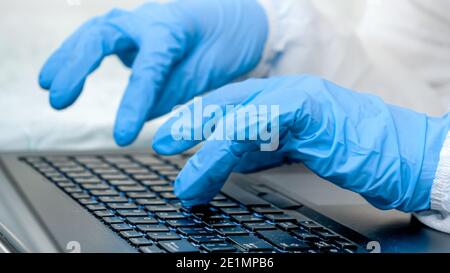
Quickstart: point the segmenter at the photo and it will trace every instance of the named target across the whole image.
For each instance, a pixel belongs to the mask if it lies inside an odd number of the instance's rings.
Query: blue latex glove
[[[204,92],[221,86],[252,70],[261,58],[268,32],[266,15],[256,0],[182,0],[166,4],[148,3],[131,12],[116,9],[103,16],[94,18],[83,25],[51,56],[43,67],[39,77],[39,82],[42,88],[50,90],[50,104],[57,109],[66,108],[74,102],[81,92],[86,79],[100,64],[104,57],[115,54],[128,66],[132,68],[132,74],[118,111],[114,132],[115,141],[120,145],[127,145],[134,141],[146,121],[169,112],[176,105],[184,103],[193,97]]]
[[[382,209],[399,209],[407,212],[425,210],[429,208],[431,187],[437,166],[441,147],[449,130],[450,117],[434,118],[402,108],[386,104],[376,96],[354,92],[313,76],[275,78],[264,80],[252,80],[226,86],[205,96],[202,107],[217,104],[224,108],[226,104],[237,105],[236,109],[251,105],[279,105],[279,121],[280,143],[278,149],[272,152],[260,152],[260,141],[220,141],[215,135],[218,127],[201,148],[187,163],[177,178],[175,185],[175,193],[189,206],[206,203],[219,191],[231,172],[250,172],[293,162],[302,162],[315,173],[341,187],[359,193],[375,206]],[[173,117],[160,128],[154,140],[153,147],[155,151],[167,155],[179,153],[199,143],[192,141],[174,141],[177,130],[170,132],[179,117]],[[221,126],[229,120],[236,119],[236,110],[217,120],[217,126]],[[238,130],[249,130],[253,122],[248,122],[248,126]],[[192,132],[200,129],[198,124],[191,127]],[[277,119],[269,118],[268,124],[274,123]],[[225,130],[227,136],[232,136],[233,132]]]

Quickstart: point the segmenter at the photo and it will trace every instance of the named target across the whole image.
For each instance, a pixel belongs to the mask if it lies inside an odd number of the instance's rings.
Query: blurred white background
[[[61,112],[50,109],[46,92],[40,89],[37,83],[38,74],[41,66],[54,49],[83,22],[96,15],[102,14],[114,7],[133,8],[145,1],[138,0],[1,0],[0,5],[0,124],[1,131],[0,140],[0,151],[12,150],[59,149],[79,149],[110,148],[116,147],[112,138],[112,128],[120,98],[127,82],[128,72],[115,57],[108,58],[87,82],[85,89],[78,101],[71,107]],[[339,19],[341,23],[356,24],[362,12],[364,4],[364,0],[313,0],[324,13]],[[148,124],[134,147],[150,147],[151,136],[156,126]],[[88,137],[91,141],[83,142]]]

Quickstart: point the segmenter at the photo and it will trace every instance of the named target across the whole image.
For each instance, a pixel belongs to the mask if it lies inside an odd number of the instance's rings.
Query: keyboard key
[[[215,221],[206,223],[211,227],[213,228],[217,228],[234,227],[238,225],[228,220],[221,220],[219,221]]]
[[[224,236],[241,235],[245,235],[249,233],[245,230],[239,227],[229,227],[227,228],[221,228],[217,229],[217,232]]]
[[[107,180],[127,180],[129,179],[126,175],[122,174],[102,174],[101,177],[102,179]]]
[[[150,206],[146,206],[145,208],[149,211],[154,213],[159,212],[176,212],[178,209],[171,205],[152,205]]]
[[[103,211],[95,211],[94,214],[99,217],[111,217],[115,215],[114,213],[110,211],[105,210]]]
[[[271,224],[267,223],[243,223],[244,227],[254,232],[254,231],[261,230],[270,230],[275,229],[275,226]]]
[[[151,245],[151,246],[140,247],[139,250],[144,253],[166,253],[166,252],[155,245]]]
[[[304,241],[314,242],[315,241],[319,241],[320,239],[319,237],[310,233],[306,232],[303,230],[297,229],[299,230],[294,230],[292,231],[295,236]]]
[[[132,175],[133,178],[137,180],[156,180],[160,179],[160,176],[156,174],[151,173],[149,174],[138,174]]]
[[[91,190],[90,193],[95,196],[103,197],[108,196],[108,197],[117,196],[119,195],[117,191],[113,190]]]
[[[194,253],[199,252],[199,249],[195,247],[189,242],[185,239],[180,239],[182,240],[170,241],[165,241],[159,242],[159,246],[167,251],[167,252],[172,253]]]
[[[108,180],[109,183],[114,186],[133,186],[138,185],[138,183],[134,181],[130,180]]]
[[[141,237],[145,235],[141,232],[133,230],[128,230],[130,231],[124,231],[120,232],[121,235],[126,238],[132,238]]]
[[[112,209],[120,210],[121,209],[135,209],[139,208],[134,204],[132,203],[112,203],[107,205]]]
[[[314,230],[314,234],[318,235],[318,236],[324,240],[329,241],[329,240],[338,239],[340,236],[337,234],[328,230],[324,230],[318,229],[320,230]]]
[[[118,190],[122,192],[145,192],[146,190],[146,188],[142,186],[138,186],[140,185],[136,186],[118,186]]]
[[[117,217],[105,217],[103,218],[102,219],[102,220],[109,224],[122,223],[123,223],[123,220],[121,218]]]
[[[160,180],[159,178],[156,180],[140,180],[141,184],[143,184],[145,186],[151,186],[149,187],[156,186],[166,186],[170,185],[169,182],[168,182],[164,180]]]
[[[143,225],[136,225],[137,229],[143,232],[169,232],[169,228],[167,226],[160,224],[147,224]]]
[[[237,251],[236,247],[228,243],[210,243],[208,244],[204,244],[203,243],[202,248],[209,252],[233,252]]]
[[[119,224],[112,224],[111,226],[114,230],[118,231],[122,231],[131,230],[133,229],[130,225],[123,223]]]
[[[161,197],[167,199],[171,200],[176,199],[178,198],[171,192],[164,192],[160,194]]]
[[[180,219],[186,218],[187,216],[182,213],[178,212],[160,212],[156,213],[156,216],[161,219],[165,220]]]
[[[319,225],[319,224],[312,221],[301,221],[299,224],[305,229],[309,231],[318,230],[323,229],[323,226]]]
[[[157,197],[156,194],[149,192],[129,192],[126,194],[129,198],[138,199],[143,198],[148,199],[152,199]]]
[[[90,195],[86,193],[82,192],[84,193],[75,193],[71,194],[72,197],[76,199],[89,199],[90,197]]]
[[[258,234],[264,238],[266,240],[272,244],[275,245],[280,248],[287,251],[291,250],[294,251],[300,251],[309,249],[309,246],[303,242],[294,237],[293,237],[286,232],[278,230],[265,230],[263,231],[258,231]]]
[[[90,184],[101,183],[101,180],[99,178],[95,177],[90,177],[92,178],[77,178],[73,179],[76,183],[81,184]]]
[[[157,224],[158,222],[155,218],[148,216],[146,217],[127,217],[126,220],[131,223],[135,225],[142,224]]]
[[[239,204],[235,203],[236,202],[226,201],[211,201],[210,204],[211,205],[218,208],[226,208],[239,207]]]
[[[91,199],[79,199],[78,202],[83,205],[85,206],[90,205],[95,205],[99,203],[95,200]]]
[[[137,238],[132,238],[129,240],[133,245],[137,246],[141,246],[152,245],[152,242],[149,240],[145,238],[139,237]]]
[[[264,217],[273,222],[279,222],[288,221],[295,222],[296,220],[296,219],[288,215],[284,214],[265,214]]]
[[[116,196],[112,197],[106,196],[101,196],[103,197],[99,197],[99,200],[104,203],[127,203],[128,201],[128,199],[122,196]]]
[[[160,193],[165,192],[173,192],[174,190],[175,189],[171,186],[152,186],[151,189],[154,192]]]
[[[119,210],[117,211],[119,215],[124,217],[135,216],[147,216],[147,213],[145,211],[138,209],[135,209],[131,210]]]
[[[253,235],[249,235],[247,236],[230,236],[229,239],[234,243],[238,245],[246,251],[248,252],[257,251],[269,251],[274,249],[273,246],[266,242]]]
[[[225,239],[216,235],[191,235],[189,239],[193,242],[199,244],[208,244],[217,243],[221,243],[225,242]]]
[[[179,227],[178,230],[179,233],[186,236],[199,235],[207,235],[212,234],[212,232],[202,227]]]
[[[221,211],[226,214],[231,215],[247,215],[251,214],[251,212],[244,208],[222,208]]]
[[[179,220],[167,220],[167,224],[174,228],[181,227],[193,227],[198,225],[198,223],[190,219],[181,219]]]
[[[326,251],[330,249],[334,248],[332,245],[326,242],[322,241],[312,242],[311,246],[321,252]]]
[[[298,229],[299,227],[295,224],[291,222],[280,222],[276,224],[277,227],[283,230],[284,230],[288,231]]]
[[[333,240],[333,244],[337,246],[342,249],[348,249],[353,251],[357,250],[358,246],[343,238],[337,238],[339,239]]]
[[[254,212],[262,214],[283,214],[283,211],[274,207],[254,207],[253,210]]]
[[[140,205],[165,205],[166,203],[166,202],[160,199],[137,199],[136,202]]]
[[[151,239],[155,241],[166,240],[176,240],[181,239],[178,234],[169,232],[149,232],[151,233],[147,233],[147,234]]]
[[[86,208],[91,211],[93,211],[106,210],[106,206],[105,206],[101,204],[94,204],[92,205],[87,205]]]
[[[106,184],[98,183],[94,183],[96,184],[83,184],[82,187],[87,190],[101,190],[110,189],[110,186]]]
[[[255,222],[261,222],[265,221],[261,218],[253,215],[233,215],[232,218],[236,221],[240,223]]]

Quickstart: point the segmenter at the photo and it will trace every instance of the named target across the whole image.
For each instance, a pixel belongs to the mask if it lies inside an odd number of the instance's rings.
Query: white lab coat
[[[261,63],[249,76],[269,76],[306,73],[319,75],[353,89],[380,95],[385,101],[434,115],[444,114],[450,104],[450,13],[450,0],[313,0],[259,0],[269,16],[270,37]],[[56,21],[64,25],[73,14],[63,10],[51,10],[51,21],[45,13],[35,23],[27,24],[25,37],[14,37],[21,35],[19,31],[11,32],[17,13],[10,9],[10,14],[2,14],[0,28],[4,34],[15,36],[0,43],[0,52],[8,52],[2,59],[0,70],[6,73],[23,61],[16,82],[29,83],[34,85],[12,85],[11,76],[0,75],[0,110],[0,129],[0,150],[110,149],[116,147],[111,136],[115,113],[123,90],[126,84],[126,75],[121,71],[110,72],[112,66],[103,67],[87,84],[85,92],[75,106],[61,114],[49,108],[46,94],[38,91],[35,79],[41,64],[50,52],[47,47],[54,47],[75,24],[68,26],[57,36],[41,36],[43,30],[53,34]],[[440,160],[438,190],[440,204],[449,204],[450,188],[450,179],[446,173],[450,173],[450,140]],[[426,224],[442,231],[450,232],[450,220],[433,211],[421,214],[418,218]],[[134,147],[141,148],[150,146],[151,137],[161,120],[147,124]],[[13,53],[18,44],[15,38],[24,38],[27,48],[19,54],[20,60]],[[36,45],[36,41],[48,43],[45,51],[30,52],[31,45]],[[28,11],[24,8],[34,4],[24,0],[17,0],[17,11]],[[89,1],[70,12],[81,12],[93,2]],[[40,3],[29,11],[34,17],[38,8],[45,5]],[[30,54],[39,55],[36,62],[32,64]],[[47,22],[38,29],[32,30],[39,22]],[[10,2],[3,10],[14,6]],[[93,14],[81,13],[87,17]],[[443,155],[449,160],[442,160]],[[38,44],[41,48],[46,44]]]

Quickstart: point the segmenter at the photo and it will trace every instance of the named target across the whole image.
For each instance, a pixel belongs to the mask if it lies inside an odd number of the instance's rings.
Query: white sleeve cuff
[[[430,227],[446,233],[450,233],[450,133],[448,133],[440,153],[440,157],[431,191],[431,202],[430,206],[431,210],[415,214],[415,215],[421,222]]]

